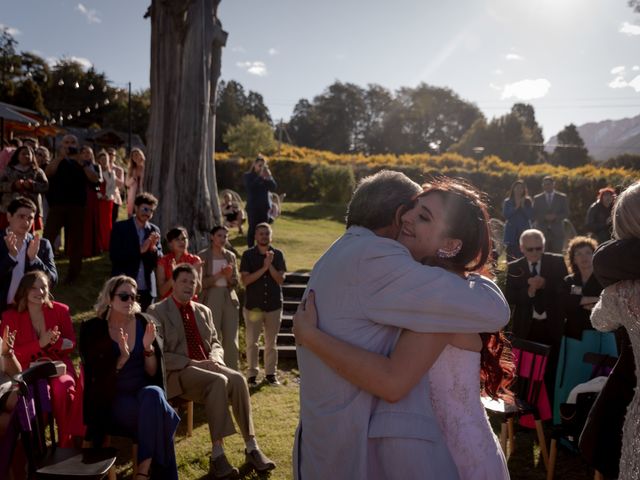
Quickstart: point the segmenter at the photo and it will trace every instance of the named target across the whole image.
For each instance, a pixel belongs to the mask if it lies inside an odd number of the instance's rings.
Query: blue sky
[[[314,97],[335,80],[365,85],[375,82],[392,90],[421,82],[453,89],[463,98],[476,103],[489,118],[505,113],[517,100],[533,104],[547,139],[567,124],[637,116],[640,112],[640,15],[633,12],[624,0],[393,0],[222,0],[219,15],[230,37],[223,53],[222,78],[239,80],[246,88],[262,93],[274,119],[288,119],[298,99]],[[150,0],[0,0],[0,24],[12,28],[21,50],[33,51],[46,58],[74,57],[106,73],[114,84],[123,86],[130,80],[135,88],[148,87],[150,22],[142,18]]]

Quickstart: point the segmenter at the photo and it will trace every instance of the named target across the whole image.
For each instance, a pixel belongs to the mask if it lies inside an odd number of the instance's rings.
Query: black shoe
[[[253,467],[257,472],[266,472],[272,470],[276,468],[276,464],[262,453],[259,449],[255,449],[250,452],[245,451],[245,457],[246,463]]]
[[[215,458],[210,458],[209,475],[214,479],[225,479],[235,477],[239,474],[239,470],[231,465],[227,459],[225,453]]]
[[[247,382],[249,387],[256,387],[257,385],[256,376],[250,376],[252,377],[248,377]]]
[[[271,385],[276,385],[274,386],[280,385],[280,383],[276,376],[277,375],[266,375],[266,381]]]

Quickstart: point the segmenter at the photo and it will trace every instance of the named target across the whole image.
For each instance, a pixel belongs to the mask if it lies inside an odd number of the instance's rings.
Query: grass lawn
[[[283,385],[277,388],[261,385],[252,392],[252,404],[257,438],[261,448],[279,465],[269,478],[276,479],[291,479],[291,453],[294,433],[299,413],[297,371],[293,362],[287,363],[281,361],[279,366],[281,370],[280,375]],[[344,206],[285,202],[283,214],[274,224],[274,245],[284,251],[288,271],[308,271],[326,248],[344,232]],[[57,286],[53,292],[57,300],[70,305],[76,327],[83,320],[93,315],[92,307],[100,288],[110,271],[108,255],[85,260],[80,280],[73,287]],[[193,437],[185,437],[186,429],[181,424],[176,439],[176,450],[181,479],[190,480],[207,478],[210,438],[203,408],[195,405]],[[512,479],[541,480],[546,477],[532,431],[516,429],[517,448],[509,461]],[[577,480],[593,478],[593,474],[576,458],[560,450],[556,468],[556,479]],[[225,448],[232,465],[241,466],[244,460],[243,443],[239,434],[227,438]],[[115,445],[120,449],[118,478],[131,478],[130,444],[116,439]],[[245,239],[233,231],[231,235],[233,245],[240,253],[246,248]],[[62,279],[68,265],[67,260],[60,260],[58,264]],[[244,479],[260,478],[254,474],[241,472]]]

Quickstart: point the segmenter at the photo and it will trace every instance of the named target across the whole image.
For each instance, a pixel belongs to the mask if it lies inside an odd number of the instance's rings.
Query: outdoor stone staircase
[[[294,273],[287,273],[282,287],[283,293],[283,310],[281,326],[277,339],[277,347],[279,358],[296,359],[296,353],[295,338],[292,331],[293,323],[293,317],[303,297],[309,278],[309,274],[292,272]],[[260,348],[260,355],[264,354],[262,345]]]

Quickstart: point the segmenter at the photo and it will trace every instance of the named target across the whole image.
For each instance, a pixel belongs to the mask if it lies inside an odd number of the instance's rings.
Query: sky
[[[515,102],[532,103],[546,139],[570,123],[580,125],[589,122],[630,117],[640,115],[640,15],[627,6],[627,0],[393,0],[222,0],[217,14],[229,35],[222,59],[222,80],[238,80],[245,88],[262,94],[274,120],[288,120],[298,99],[311,99],[337,80],[361,85],[378,84],[392,90],[422,83],[451,89],[464,99],[476,104],[489,119],[507,113]],[[74,58],[105,73],[115,86],[124,86],[130,81],[135,90],[149,87],[150,23],[143,16],[151,0],[0,0],[0,24],[12,30],[20,51],[32,51],[54,63],[60,57]]]

